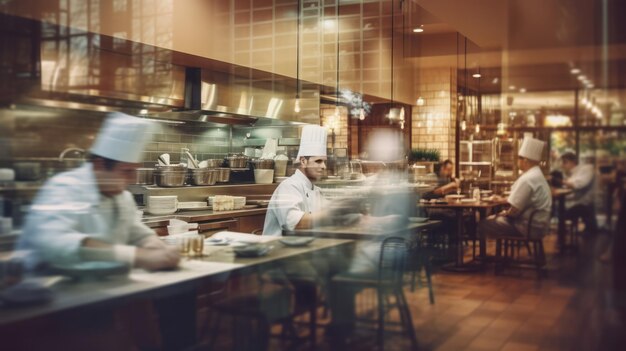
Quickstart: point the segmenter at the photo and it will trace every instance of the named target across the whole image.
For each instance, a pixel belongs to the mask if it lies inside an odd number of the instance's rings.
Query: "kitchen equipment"
[[[154,184],[154,168],[137,168],[135,171],[135,179],[133,184],[144,185],[149,185]]]
[[[207,168],[217,168],[222,166],[223,160],[221,159],[207,159],[207,160],[202,161],[207,163]]]
[[[228,157],[227,156],[228,163],[230,168],[246,168],[247,166],[248,159],[246,156],[240,155],[233,155]]]
[[[155,172],[168,171],[186,171],[187,169],[188,168],[184,165],[180,164],[176,164],[172,165],[168,165],[162,166],[160,165],[156,167]]]
[[[215,169],[218,170],[217,182],[219,182],[224,183],[229,181],[230,177],[230,168],[219,168]]]
[[[273,169],[255,169],[254,172],[255,183],[260,184],[269,184],[273,183],[274,171]]]
[[[214,185],[217,180],[218,171],[214,169],[202,168],[198,169],[188,169],[189,182],[190,184],[199,186],[206,185]]]
[[[208,207],[207,202],[203,201],[192,201],[190,202],[179,202],[177,206],[178,210],[188,210],[205,209]]]
[[[37,162],[16,162],[12,165],[15,171],[15,180],[30,181],[39,180],[41,177],[41,164]]]
[[[283,177],[286,175],[286,171],[288,162],[288,158],[286,155],[280,154],[279,156],[278,154],[274,160],[275,177]]]
[[[272,159],[256,159],[252,161],[255,170],[256,169],[274,169],[274,160]]]
[[[168,153],[164,153],[158,157],[159,165],[162,166],[170,165],[170,156]]]
[[[156,185],[162,187],[179,187],[184,186],[187,175],[187,171],[160,171],[155,173]]]
[[[0,168],[0,183],[5,182],[11,182],[15,180],[15,172],[13,169],[7,168]]]

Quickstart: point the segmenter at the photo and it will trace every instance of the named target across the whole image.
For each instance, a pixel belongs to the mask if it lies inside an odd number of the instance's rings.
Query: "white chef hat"
[[[297,160],[304,156],[310,156],[321,157],[327,155],[327,132],[325,128],[317,125],[307,125],[303,127],[300,142],[300,148],[297,156]]]
[[[542,157],[543,149],[546,142],[530,137],[525,137],[520,148],[518,155],[519,156],[536,161],[541,161]]]
[[[118,112],[113,112],[108,115],[90,151],[92,154],[122,162],[133,163],[141,162],[141,154],[148,141],[150,140],[150,132],[154,124],[149,121]]]

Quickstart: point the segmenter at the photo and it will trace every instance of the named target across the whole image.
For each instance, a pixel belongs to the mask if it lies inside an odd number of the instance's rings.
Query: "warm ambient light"
[[[481,74],[480,73],[476,73],[471,76],[475,78],[480,78],[481,76]]]
[[[515,90],[516,88],[516,86],[514,85],[510,85],[509,88],[511,90]]]
[[[415,28],[413,30],[414,33],[420,33],[424,32],[424,30],[422,26]]]
[[[526,93],[527,90],[524,88],[520,88],[519,91],[521,93]]]
[[[360,111],[359,116],[359,120],[363,121],[365,118],[365,112],[364,108],[361,108]]]
[[[570,71],[571,74],[578,74],[582,71],[580,69],[576,68],[572,68]]]
[[[425,103],[425,99],[424,101],[423,97],[419,96],[417,100],[416,101],[416,105],[419,106],[423,106]]]
[[[294,112],[296,113],[300,113],[301,111],[300,101],[299,97],[296,97],[294,107]]]

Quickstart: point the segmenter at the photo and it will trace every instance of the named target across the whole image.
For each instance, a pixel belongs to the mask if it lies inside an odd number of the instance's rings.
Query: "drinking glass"
[[[180,251],[182,255],[188,255],[190,251],[191,245],[191,243],[190,238],[181,238],[180,241]]]
[[[192,239],[192,249],[194,253],[194,256],[200,257],[203,253],[204,245],[204,237],[202,236],[198,236]]]

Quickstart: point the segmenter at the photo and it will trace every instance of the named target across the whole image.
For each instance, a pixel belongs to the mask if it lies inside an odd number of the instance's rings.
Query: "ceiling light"
[[[423,25],[420,25],[422,26],[413,29],[413,32],[416,33],[420,33],[424,32]]]
[[[494,79],[493,77],[492,84],[496,85],[494,84],[498,84],[499,80],[498,76],[497,78],[496,76]]]
[[[511,90],[515,90],[516,88],[516,86],[512,85],[510,85],[509,88]]]
[[[587,84],[586,87],[590,89],[593,89],[595,87],[594,84],[590,83],[591,84]]]
[[[586,78],[587,80],[586,76],[582,75],[579,75],[578,77],[577,75],[577,79],[581,81],[585,80]]]
[[[521,93],[526,93],[527,90],[524,88],[520,88],[519,91]]]
[[[480,73],[476,73],[471,76],[475,78],[480,78],[481,76],[481,74]]]
[[[582,71],[580,69],[576,68],[572,68],[570,71],[571,74],[578,74]]]
[[[425,103],[424,99],[422,98],[424,97],[419,96],[417,100],[416,101],[416,105],[419,106],[423,106]]]

